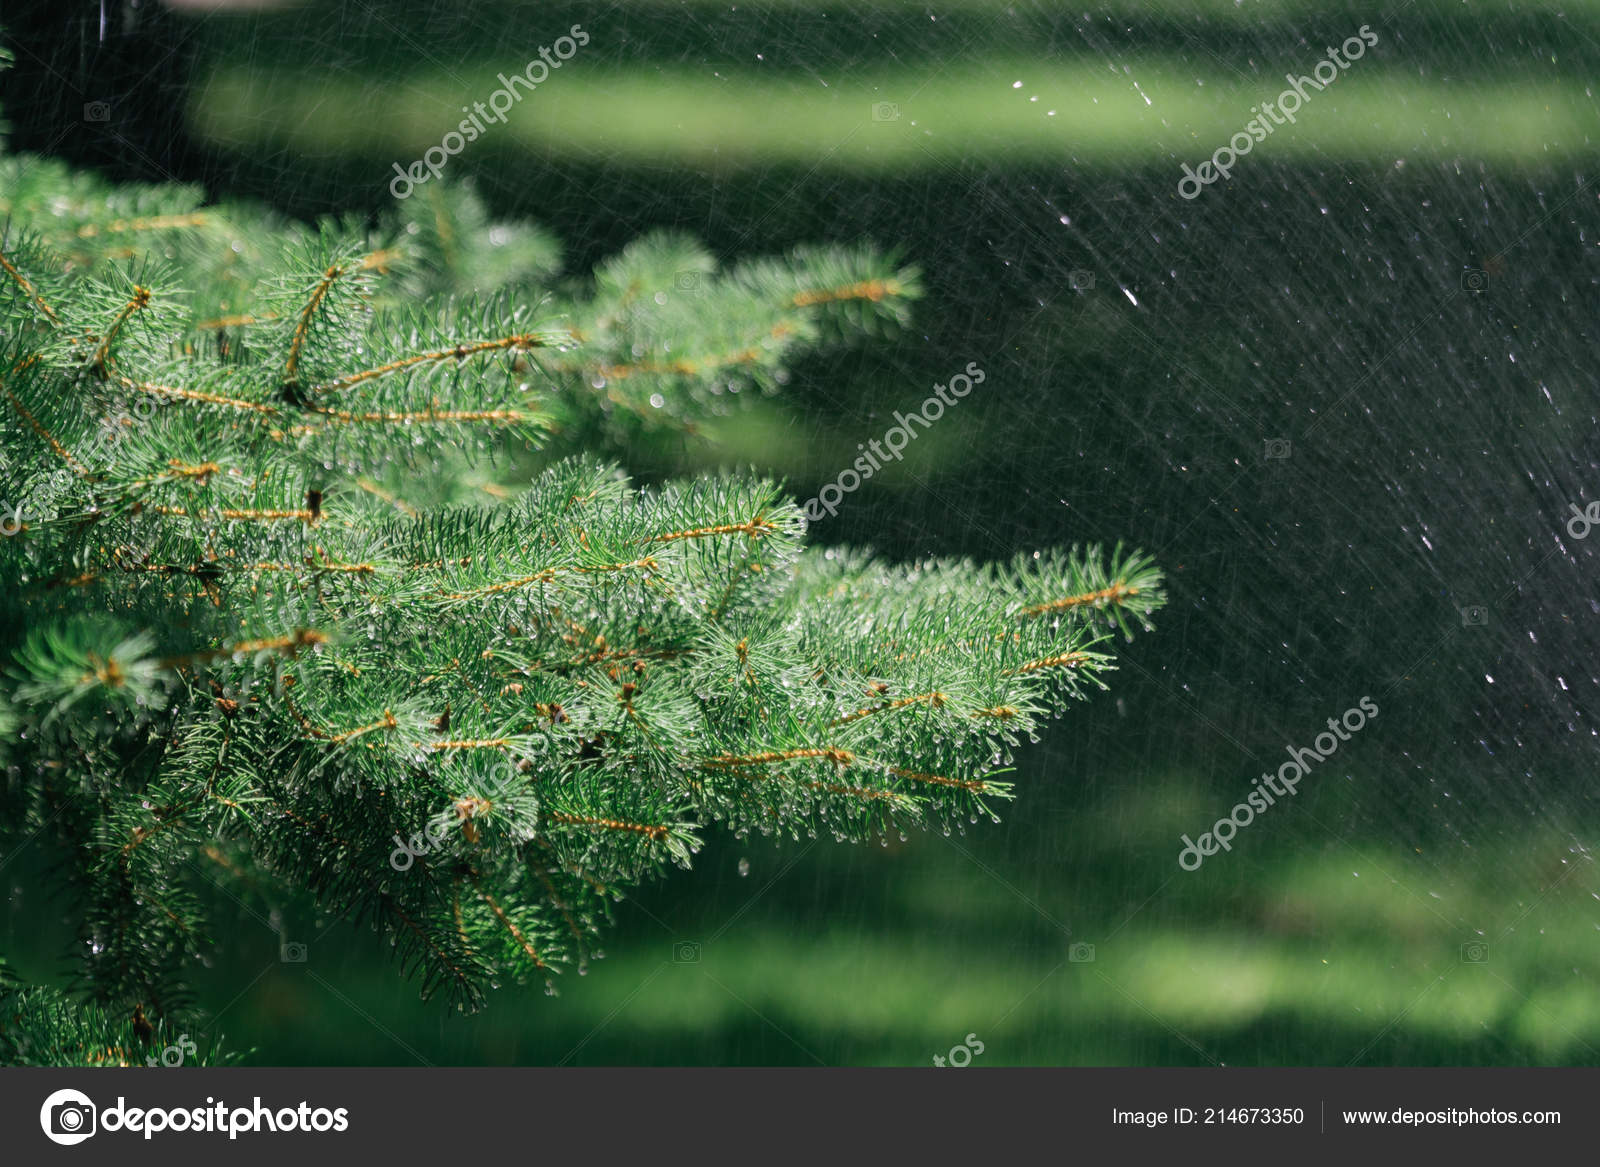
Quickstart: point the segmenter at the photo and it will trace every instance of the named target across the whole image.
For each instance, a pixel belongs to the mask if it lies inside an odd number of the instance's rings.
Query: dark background
[[[1158,555],[1171,597],[1155,632],[1127,647],[1114,685],[1018,756],[1018,799],[997,825],[879,847],[714,841],[693,873],[650,888],[619,911],[607,958],[549,1001],[537,987],[505,990],[479,1018],[448,1016],[390,975],[377,940],[297,905],[257,920],[218,896],[219,945],[196,987],[228,1041],[267,1063],[924,1063],[973,1034],[986,1046],[973,1063],[1546,1063],[1600,1059],[1600,881],[1594,868],[1597,563],[1564,524],[1596,494],[1596,147],[1600,4],[1209,5],[879,4],[329,4],[241,13],[146,4],[6,5],[0,17],[18,61],[0,82],[12,150],[54,154],[120,179],[189,181],[301,215],[384,208],[390,161],[417,158],[492,81],[580,22],[593,41],[502,126],[450,163],[505,217],[533,217],[561,236],[578,271],[652,227],[688,229],[727,258],[826,240],[874,240],[920,266],[928,289],[911,330],[860,350],[801,361],[785,393],[707,441],[666,440],[623,456],[643,478],[751,461],[786,475],[804,499],[949,374],[977,360],[989,380],[918,444],[915,458],[857,491],[815,536],[911,557],[936,553],[992,559],[1047,545],[1125,540]],[[1366,694],[1383,712],[1281,804],[1193,875],[1177,868],[1180,833],[1200,834],[1278,762]],[[1192,203],[1176,195],[1180,162],[1198,163],[1299,72],[1365,23],[1381,43],[1281,131]],[[32,891],[43,856],[17,862],[2,936],[26,975],[57,976],[67,928]],[[621,92],[653,134],[646,149],[579,120]],[[705,149],[751,109],[773,114],[765,134]],[[278,960],[283,938],[309,943],[305,964]]]

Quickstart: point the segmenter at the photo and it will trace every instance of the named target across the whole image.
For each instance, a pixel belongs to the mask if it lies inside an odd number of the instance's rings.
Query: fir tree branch
[[[127,323],[135,314],[149,307],[152,294],[149,288],[139,285],[135,285],[131,296],[114,318],[89,359],[90,367],[103,375],[107,372],[112,346]]]
[[[74,233],[78,239],[87,239],[106,234],[168,230],[197,227],[210,223],[208,216],[202,213],[163,215],[128,220],[118,219],[103,224],[89,223],[80,226]]]
[[[25,295],[40,311],[52,325],[59,327],[63,324],[61,320],[35,287],[9,260],[2,249],[0,249],[0,267]]]
[[[1125,601],[1140,594],[1140,588],[1130,586],[1124,581],[1119,580],[1103,588],[1024,608],[1024,615],[1035,616],[1053,613],[1076,607],[1089,606],[1120,605]]]
[[[905,826],[948,824],[1013,793],[994,760],[1112,668],[1108,630],[1146,624],[1163,599],[1153,563],[1121,549],[1044,552],[997,566],[946,560],[899,566],[847,548],[808,549],[802,515],[778,485],[741,473],[639,489],[602,458],[555,460],[529,478],[513,470],[554,425],[604,439],[642,421],[685,428],[730,406],[729,377],[776,391],[794,354],[906,323],[918,276],[869,248],[815,248],[726,268],[682,235],[646,236],[579,281],[560,274],[559,250],[531,225],[490,226],[482,205],[442,184],[375,225],[334,221],[289,230],[249,207],[227,209],[229,247],[214,246],[222,216],[191,191],[113,191],[47,162],[21,183],[16,160],[0,157],[0,181],[16,217],[77,241],[72,256],[50,255],[28,235],[0,261],[0,322],[9,338],[0,425],[29,537],[0,542],[9,617],[0,636],[0,745],[18,781],[0,792],[0,836],[46,830],[63,847],[83,915],[77,951],[84,996],[157,1029],[183,1014],[185,968],[208,923],[184,871],[271,896],[299,888],[331,914],[374,924],[395,942],[401,973],[474,1009],[490,984],[582,965],[617,896],[695,855],[702,826],[871,837]],[[80,1030],[46,1009],[35,1020],[61,1058],[138,1049],[111,1023]],[[608,376],[603,394],[561,391],[597,369]],[[679,294],[681,272],[704,276],[694,294]]]
[[[512,350],[529,350],[544,347],[548,340],[539,334],[525,333],[486,341],[462,342],[451,348],[415,354],[390,361],[380,366],[345,375],[318,387],[314,392],[318,394],[337,392],[377,378],[425,364],[452,361],[460,362],[477,355]]]

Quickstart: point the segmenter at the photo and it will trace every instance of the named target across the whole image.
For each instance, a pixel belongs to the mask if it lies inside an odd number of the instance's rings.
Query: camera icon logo
[[[307,945],[302,942],[286,942],[280,945],[280,960],[284,963],[303,963],[307,961],[308,952]]]
[[[1288,439],[1278,438],[1264,440],[1264,457],[1268,460],[1287,460],[1292,455],[1292,442]]]
[[[87,1096],[73,1089],[61,1089],[50,1094],[43,1103],[40,1113],[41,1128],[48,1139],[60,1145],[75,1145],[95,1135],[97,1127],[97,1107]]]
[[[699,963],[701,959],[702,947],[701,943],[697,941],[680,941],[673,944],[673,963]]]
[[[1464,627],[1487,626],[1489,622],[1489,611],[1487,607],[1482,605],[1472,605],[1461,608],[1462,623]]]
[[[1489,284],[1489,278],[1487,272],[1481,269],[1470,268],[1462,271],[1460,285],[1463,290],[1478,293],[1486,291]]]
[[[1487,963],[1489,958],[1489,946],[1487,942],[1479,941],[1470,941],[1461,945],[1461,962],[1466,963]]]
[[[1067,279],[1070,290],[1078,292],[1093,290],[1095,286],[1095,275],[1092,271],[1082,270],[1073,270],[1068,273]]]
[[[680,271],[675,274],[675,286],[677,290],[687,292],[699,291],[701,284],[701,273],[697,271]]]
[[[1096,948],[1093,944],[1078,942],[1070,945],[1068,953],[1069,962],[1078,963],[1085,963],[1096,962]]]
[[[103,101],[87,102],[83,108],[83,121],[93,123],[104,123],[110,121],[111,109],[109,103]]]
[[[871,117],[874,122],[890,122],[899,120],[901,115],[897,104],[889,102],[876,102],[871,105]]]

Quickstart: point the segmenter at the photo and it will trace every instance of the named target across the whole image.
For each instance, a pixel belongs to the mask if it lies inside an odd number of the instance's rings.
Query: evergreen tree
[[[250,206],[208,205],[194,188],[113,185],[42,159],[0,157],[0,500],[0,730],[0,846],[54,848],[78,923],[77,983],[63,992],[0,977],[0,1061],[142,1064],[186,1016],[185,969],[206,947],[201,893],[218,882],[245,901],[305,890],[324,908],[385,932],[405,973],[467,1010],[497,982],[543,981],[590,958],[611,904],[641,880],[690,863],[707,828],[853,839],[967,820],[1010,798],[1010,749],[1110,669],[1109,635],[1142,624],[1161,601],[1160,576],[1147,557],[1119,549],[1032,553],[995,566],[947,559],[896,565],[859,550],[806,546],[803,516],[778,484],[747,473],[641,488],[593,455],[532,463],[551,435],[592,449],[736,408],[741,394],[777,392],[796,353],[854,342],[906,322],[918,275],[869,248],[817,248],[722,269],[696,242],[670,233],[644,237],[582,279],[564,275],[558,244],[535,226],[491,222],[469,189],[429,184],[377,223],[342,218],[304,226]]]

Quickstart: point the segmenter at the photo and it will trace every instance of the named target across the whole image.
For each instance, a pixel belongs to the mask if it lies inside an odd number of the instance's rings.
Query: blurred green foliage
[[[1600,1035],[1594,939],[1600,872],[1556,833],[1520,839],[1496,854],[1465,848],[1405,856],[1375,840],[1334,842],[1306,852],[1284,844],[1280,825],[1265,820],[1193,875],[1177,868],[1178,834],[1197,830],[1221,809],[1193,778],[1141,779],[1139,786],[1104,787],[1090,796],[1041,783],[1016,822],[951,836],[920,835],[886,849],[829,844],[716,841],[691,876],[647,889],[622,909],[605,958],[550,999],[532,988],[501,992],[479,1017],[464,1019],[423,1002],[374,955],[374,938],[292,906],[281,920],[240,916],[197,985],[227,1046],[268,1064],[927,1064],[972,1033],[987,1047],[974,1066],[1100,1064],[1592,1064]],[[1363,774],[1312,791],[1279,813],[1334,820],[1381,777]],[[1495,872],[1522,869],[1532,857],[1546,882],[1542,888],[1511,886]],[[280,963],[275,924],[307,947],[306,963]],[[6,921],[9,948],[27,925],[14,905]],[[1048,771],[1051,752],[1039,751],[1030,768]]]

